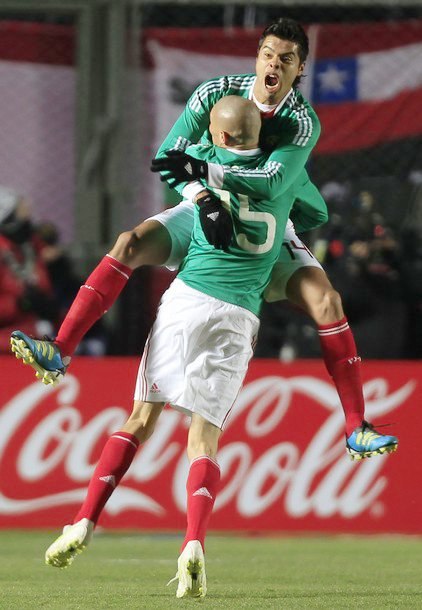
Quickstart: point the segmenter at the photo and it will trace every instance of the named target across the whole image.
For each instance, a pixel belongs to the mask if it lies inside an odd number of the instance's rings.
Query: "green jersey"
[[[199,145],[188,147],[187,152],[197,158],[242,172],[244,181],[248,183],[250,191],[248,195],[216,189],[225,207],[231,211],[234,229],[234,237],[227,252],[215,248],[206,241],[199,219],[198,206],[195,205],[194,226],[188,253],[181,266],[178,277],[191,287],[216,298],[243,307],[258,315],[262,304],[264,290],[269,282],[273,265],[278,258],[291,206],[297,197],[297,185],[292,185],[279,197],[278,186],[273,182],[268,185],[265,197],[256,194],[254,184],[258,179],[255,175],[255,168],[265,168],[267,158],[260,150],[248,151],[237,151],[209,145]]]
[[[263,167],[257,169],[256,175],[258,188],[263,185],[258,197],[267,189],[263,183],[270,179],[276,186],[281,197],[289,189],[297,179],[302,180],[304,168],[310,154],[318,139],[320,132],[320,124],[316,113],[298,90],[292,88],[270,118],[264,117],[260,137],[260,148],[269,155]],[[184,149],[192,142],[211,143],[211,137],[208,129],[211,109],[219,99],[228,95],[238,95],[251,100],[256,76],[251,74],[219,77],[205,82],[196,89],[188,101],[184,110],[164,141],[157,154],[162,156],[165,150],[173,148]],[[305,198],[296,201],[291,216],[298,232],[312,229],[326,222],[328,216],[324,200],[310,181]],[[243,173],[225,166],[222,177],[220,175],[221,188],[250,196],[249,181],[244,179]],[[185,183],[176,188],[181,194]]]

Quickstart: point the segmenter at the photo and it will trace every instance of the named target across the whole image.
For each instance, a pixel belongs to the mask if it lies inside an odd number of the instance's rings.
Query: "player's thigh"
[[[316,258],[303,242],[294,234],[283,241],[279,257],[273,268],[270,282],[264,293],[264,297],[267,302],[271,302],[288,299],[290,300],[290,295],[288,288],[292,277],[296,276],[298,272],[304,269],[318,269],[321,273],[325,275],[322,267]]]
[[[165,229],[170,238],[171,248],[165,261],[160,264],[165,264],[169,269],[173,270],[177,269],[187,253],[191,239],[194,221],[194,204],[189,201],[183,201],[174,207],[157,214],[148,219],[150,221],[154,220],[160,223]]]
[[[122,431],[135,435],[142,443],[149,438],[153,432],[157,421],[164,407],[164,402],[150,402],[134,400],[132,412],[126,423],[121,429]]]
[[[215,458],[217,453],[219,440],[221,433],[221,429],[197,413],[193,413],[189,430],[188,438],[187,451],[189,460],[192,460],[203,455],[206,455]]]

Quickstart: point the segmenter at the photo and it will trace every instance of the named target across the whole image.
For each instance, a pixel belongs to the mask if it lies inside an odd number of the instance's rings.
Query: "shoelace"
[[[364,420],[363,422],[362,429],[362,433],[364,433],[367,429],[370,431],[377,433],[377,430],[374,425]],[[389,427],[390,426],[395,425],[395,421],[391,423],[377,424],[377,428]]]
[[[178,571],[175,576],[176,577],[174,577],[168,582],[166,586],[168,586],[179,579]]]

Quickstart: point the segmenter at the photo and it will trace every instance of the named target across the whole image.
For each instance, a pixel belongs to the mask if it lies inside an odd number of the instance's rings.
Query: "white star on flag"
[[[345,87],[344,82],[348,79],[348,74],[347,70],[342,70],[338,68],[333,64],[329,64],[324,72],[319,73],[317,76],[320,81],[320,85],[322,90],[326,92],[328,91],[332,91],[336,93],[340,93],[344,91]]]

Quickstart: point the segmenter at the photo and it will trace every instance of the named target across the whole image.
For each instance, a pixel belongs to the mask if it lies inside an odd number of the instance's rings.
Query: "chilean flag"
[[[406,22],[388,23],[315,26],[309,33],[313,49],[313,60],[308,74],[307,93],[321,121],[322,133],[315,153],[334,153],[372,147],[385,142],[422,135],[422,23],[420,19]]]

